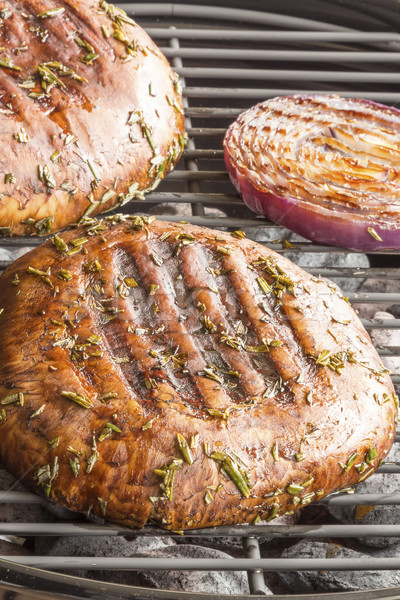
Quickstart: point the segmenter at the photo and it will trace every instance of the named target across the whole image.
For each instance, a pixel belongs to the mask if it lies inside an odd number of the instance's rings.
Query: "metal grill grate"
[[[222,6],[173,5],[168,3],[124,4],[125,10],[136,18],[161,48],[182,78],[189,142],[179,166],[146,201],[133,203],[126,208],[132,212],[150,211],[161,219],[182,220],[180,210],[185,209],[185,221],[211,227],[245,229],[250,239],[274,232],[274,238],[284,239],[290,233],[245,209],[228,179],[223,163],[222,138],[227,126],[241,111],[257,101],[278,95],[302,92],[339,92],[343,95],[363,97],[392,104],[399,102],[400,32],[399,20],[389,1],[377,8],[368,2],[337,3],[315,0],[306,11],[314,17],[300,18],[290,3],[283,8],[287,13],[235,9]],[[239,536],[243,538],[243,558],[233,560],[132,558],[91,558],[39,556],[8,557],[17,565],[0,559],[0,598],[3,590],[18,590],[18,598],[59,598],[61,593],[68,597],[103,598],[214,598],[218,596],[135,588],[68,577],[52,571],[80,569],[181,570],[244,570],[248,572],[250,594],[239,598],[261,598],[265,593],[263,571],[400,569],[400,558],[384,559],[261,559],[257,537],[266,534],[279,538],[306,538],[319,539],[368,536],[400,536],[400,525],[346,525],[325,523],[321,525],[272,525],[242,526],[193,531],[191,537]],[[333,257],[332,267],[318,266],[308,269],[311,273],[335,279],[363,279],[367,276],[381,282],[400,279],[400,258],[393,264],[393,256],[370,257],[371,264],[380,265],[369,269],[343,266],[343,258],[352,252],[340,248],[324,247],[301,239],[290,249],[280,242],[272,245],[275,251],[296,256],[311,253],[322,261],[327,255]],[[127,530],[121,527],[90,524],[85,521],[54,523],[0,523],[0,534],[17,536],[86,535],[114,536],[126,534]],[[323,501],[324,505],[340,506],[400,504],[400,495],[357,494],[337,495]],[[356,308],[374,304],[383,310],[392,304],[400,304],[400,292],[349,293],[349,298]],[[400,598],[400,588],[344,594],[315,594],[315,600],[344,597],[353,599]],[[29,493],[9,491],[0,493],[0,504],[39,504],[46,501]],[[400,319],[377,321],[367,318],[362,320],[367,329],[400,329]],[[36,240],[11,238],[2,241],[2,246],[14,250],[38,244]],[[379,348],[380,356],[400,357],[400,347]],[[400,465],[386,462],[378,472],[400,474]],[[172,535],[147,525],[139,535]],[[167,214],[171,206],[180,208],[175,215]],[[393,382],[400,384],[400,375],[393,375]],[[19,586],[31,591],[26,597]],[[0,269],[9,263],[1,260]],[[31,567],[50,570],[44,572]]]

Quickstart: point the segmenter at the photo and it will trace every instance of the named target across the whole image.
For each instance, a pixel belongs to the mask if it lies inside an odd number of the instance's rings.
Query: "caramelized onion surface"
[[[224,139],[225,162],[232,181],[248,206],[253,210],[313,241],[365,251],[400,248],[400,110],[362,99],[346,99],[332,95],[298,96],[272,98],[245,111],[229,128]]]

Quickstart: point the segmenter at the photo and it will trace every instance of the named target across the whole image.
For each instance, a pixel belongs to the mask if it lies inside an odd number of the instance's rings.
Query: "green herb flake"
[[[86,473],[90,473],[93,469],[99,457],[99,453],[97,449],[97,446],[95,437],[93,434],[92,441],[92,453],[87,459],[87,464]]]
[[[257,277],[257,282],[262,291],[267,295],[271,293],[272,289],[271,287],[266,281],[263,277]]]
[[[204,500],[207,505],[213,502],[214,502],[214,497],[212,495],[210,490],[208,488],[204,497]]]
[[[297,496],[299,494],[304,490],[304,487],[302,485],[296,484],[291,484],[286,487],[286,491],[291,495]]]
[[[215,451],[208,457],[222,464],[221,467],[226,474],[235,484],[238,489],[242,494],[246,498],[250,497],[250,481],[248,472],[229,455],[223,452]]]
[[[180,452],[181,452],[183,458],[187,464],[191,465],[193,461],[189,446],[185,438],[182,434],[178,433],[176,435]]]
[[[99,497],[97,498],[101,513],[104,518],[106,514],[107,502],[108,501],[105,501]]]
[[[44,19],[62,15],[65,11],[65,7],[54,7],[56,8],[49,9],[39,13],[37,16],[39,18]]]
[[[377,241],[381,242],[383,241],[382,239],[373,227],[368,227],[367,230],[370,235]]]
[[[211,320],[207,315],[201,315],[199,319],[204,326],[210,333],[214,333],[217,331],[217,327]]]
[[[54,448],[58,447],[61,438],[59,437],[61,436],[57,436],[48,441],[48,443],[50,447]]]
[[[276,518],[279,514],[280,509],[280,505],[278,504],[272,504],[269,508],[269,513],[267,518],[266,519],[267,523],[268,522]]]
[[[155,295],[155,294],[160,287],[159,284],[152,284],[150,285],[149,294],[150,296]]]
[[[342,467],[345,472],[348,473],[357,460],[358,456],[358,454],[356,453],[352,453],[349,457],[345,465],[341,463],[341,465]]]
[[[94,407],[92,401],[80,393],[76,393],[71,391],[61,391],[61,395],[86,409]]]
[[[274,462],[278,462],[279,458],[279,455],[278,442],[275,442],[272,447],[271,450],[271,452]]]
[[[365,459],[368,464],[373,464],[373,463],[377,457],[377,451],[376,447],[372,447],[368,449],[366,455],[366,459]]]
[[[79,471],[80,467],[80,462],[78,458],[76,457],[72,458],[69,458],[69,466],[73,474],[74,478],[77,478],[78,476]]]
[[[15,184],[17,180],[13,172],[12,172],[5,174],[4,180],[6,184]],[[0,65],[1,67],[1,63]]]
[[[152,428],[153,423],[155,419],[155,417],[154,417],[143,424],[141,428],[144,431]]]
[[[60,269],[58,273],[59,280],[60,279],[66,281],[70,281],[72,278],[73,277],[71,273],[66,269]]]
[[[4,424],[2,423],[6,422],[6,412],[4,408],[0,409],[0,424]]]
[[[46,404],[42,404],[35,412],[30,415],[29,420],[33,420],[34,419],[43,413],[44,409],[45,411]]]
[[[163,496],[172,502],[173,496],[173,488],[176,471],[182,468],[183,460],[174,458],[169,465],[164,464],[163,466],[159,468],[154,470],[154,472],[157,476],[162,478],[163,480],[160,487],[163,492]]]
[[[15,134],[14,133],[14,138],[20,143],[29,143],[29,136],[23,127],[22,129],[21,127],[20,131]]]
[[[60,254],[67,252],[68,248],[68,246],[61,237],[56,234],[52,237],[52,242]]]

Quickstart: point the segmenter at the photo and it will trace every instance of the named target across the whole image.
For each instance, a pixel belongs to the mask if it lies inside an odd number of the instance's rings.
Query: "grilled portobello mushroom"
[[[10,0],[0,5],[0,85],[2,91],[0,101],[0,234],[42,235],[59,230],[85,216],[94,215],[137,198],[154,188],[177,162],[185,144],[183,111],[179,78],[172,70],[161,52],[145,32],[126,13],[103,0],[68,0],[60,3],[55,0]]]
[[[336,490],[348,488],[372,474],[389,451],[394,438],[398,402],[392,383],[357,315],[334,283],[312,276],[264,246],[246,239],[243,232],[221,232],[193,226],[156,221],[149,217],[117,215],[100,220],[86,218],[82,227],[64,232],[16,260],[0,277],[0,344],[3,352],[0,368],[0,460],[31,489],[68,508],[131,527],[140,527],[150,520],[174,530],[269,520],[297,509]]]

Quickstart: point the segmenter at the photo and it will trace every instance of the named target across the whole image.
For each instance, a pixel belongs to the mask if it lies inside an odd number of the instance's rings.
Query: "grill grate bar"
[[[184,533],[189,537],[211,537],[215,538],[233,535],[244,538],[260,535],[270,535],[278,539],[297,538],[318,539],[360,537],[400,537],[400,524],[394,524],[387,525],[347,524],[287,525],[260,524],[253,525],[221,526],[217,528],[191,530]],[[110,537],[132,534],[132,530],[118,526],[88,524],[84,522],[67,521],[54,523],[29,523],[0,524],[0,535],[33,536],[91,536]],[[141,536],[151,536],[178,537],[177,533],[160,529],[154,526],[146,526],[139,531]],[[355,498],[356,502],[339,505],[341,506],[365,505],[367,495],[360,495],[359,499]],[[397,495],[397,502],[389,501],[389,505],[400,505],[400,499]],[[324,503],[333,506],[333,499]]]
[[[343,62],[360,63],[400,63],[400,52],[372,52],[360,51],[356,49],[353,51],[334,51],[292,50],[268,50],[225,48],[181,48],[178,52],[167,47],[161,49],[167,57],[172,58],[179,55],[183,58],[188,58],[192,59],[201,58],[208,61],[213,60],[268,61],[319,62],[317,63],[332,62],[339,64]],[[190,78],[196,74],[196,68],[189,67],[184,70]],[[235,69],[235,77],[238,72]]]
[[[124,10],[135,15],[146,16],[154,16],[158,18],[161,16],[173,17],[175,19],[178,17],[187,17],[191,19],[216,19],[222,21],[228,20],[240,22],[255,23],[259,26],[261,25],[298,29],[303,29],[307,31],[330,31],[334,32],[347,31],[352,31],[351,29],[320,21],[261,11],[240,9],[236,9],[230,6],[228,11],[225,7],[207,5],[207,9],[202,5],[193,5],[162,3],[124,3]]]
[[[332,93],[332,89],[327,90],[323,90],[292,88],[238,88],[204,87],[186,87],[183,92],[186,97],[205,98],[235,99],[248,100],[263,100],[277,96],[299,94],[327,94]],[[396,103],[400,101],[400,96],[399,92],[384,92],[376,91],[372,92],[359,90],[355,90],[349,91],[341,91],[341,96],[351,98],[356,97],[390,103]]]
[[[42,569],[69,570],[130,570],[138,571],[145,570],[202,571],[238,571],[261,570],[265,572],[284,571],[305,571],[322,570],[341,571],[396,570],[400,569],[400,558],[363,558],[363,560],[347,558],[315,559],[310,558],[304,559],[296,558],[292,559],[272,558],[265,559],[243,558],[217,559],[195,559],[185,558],[185,560],[168,558],[149,558],[97,557],[43,556],[2,556],[3,559],[23,565],[37,567]]]
[[[365,72],[349,71],[326,71],[291,69],[260,69],[238,68],[233,69],[229,68],[205,67],[189,67],[185,68],[176,69],[179,75],[193,79],[236,79],[240,81],[247,80],[273,81],[278,79],[283,83],[287,81],[322,82],[382,83],[392,84],[400,82],[400,74],[397,72],[377,72],[369,71]],[[218,89],[213,88],[212,97]],[[397,92],[397,100],[400,96]],[[354,95],[359,94],[356,91]],[[318,58],[322,55],[318,54]]]
[[[258,569],[254,570],[247,571],[250,593],[254,595],[267,595],[265,585],[263,573]],[[252,559],[261,559],[259,544],[256,537],[243,537],[243,548],[245,552],[246,557]]]
[[[222,28],[186,28],[182,26],[176,26],[173,31],[173,36],[183,40],[200,40],[226,42],[230,45],[233,39],[237,42],[264,42],[282,44],[290,42],[303,42],[308,44],[318,42],[343,42],[362,43],[370,45],[376,42],[400,42],[400,34],[396,32],[382,32],[342,31],[312,31],[262,30]],[[171,27],[166,28],[160,27],[145,27],[151,37],[161,39],[171,39]]]

